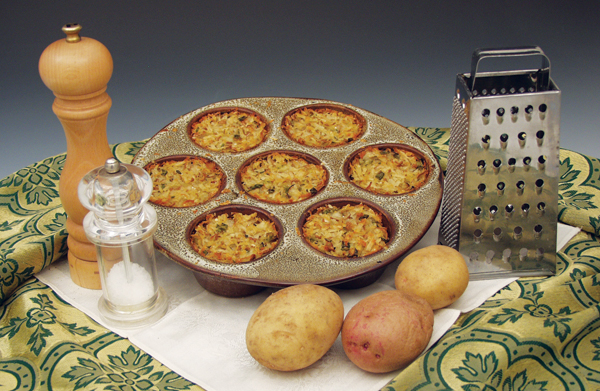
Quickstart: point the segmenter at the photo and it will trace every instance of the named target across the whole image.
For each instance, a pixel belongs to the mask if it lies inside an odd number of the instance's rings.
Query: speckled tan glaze
[[[155,243],[161,252],[182,265],[198,273],[227,282],[254,286],[283,287],[305,283],[331,285],[350,282],[379,271],[402,255],[422,237],[431,225],[440,207],[442,192],[442,173],[437,159],[427,144],[411,131],[385,118],[350,105],[324,100],[296,98],[263,97],[236,99],[215,103],[187,113],[166,126],[147,142],[136,155],[133,162],[142,167],[154,160],[171,155],[190,155],[203,156],[218,164],[227,175],[227,183],[224,190],[212,200],[196,207],[184,208],[168,208],[156,206],[159,222]],[[374,203],[389,215],[395,233],[388,244],[388,248],[372,256],[348,259],[328,257],[314,250],[303,241],[297,230],[298,221],[312,205],[326,200],[344,198],[364,200]],[[276,249],[264,257],[244,265],[224,265],[205,259],[193,250],[186,236],[190,224],[201,214],[227,203],[257,207],[276,217],[284,227],[284,232]],[[246,195],[236,183],[237,172],[244,162],[261,153],[274,150],[286,150],[309,154],[321,162],[329,174],[327,186],[313,197],[297,203],[282,205],[262,202]],[[384,143],[401,143],[419,151],[432,166],[428,181],[417,191],[399,196],[383,196],[370,193],[351,184],[344,175],[344,164],[348,156],[358,149],[368,145],[378,145]],[[220,153],[204,150],[191,141],[188,134],[189,123],[206,111],[232,107],[239,107],[256,112],[271,124],[269,134],[263,143],[252,150],[240,153]],[[301,145],[288,138],[280,127],[285,114],[304,105],[322,105],[350,108],[364,118],[365,130],[361,139],[344,146],[325,149]]]

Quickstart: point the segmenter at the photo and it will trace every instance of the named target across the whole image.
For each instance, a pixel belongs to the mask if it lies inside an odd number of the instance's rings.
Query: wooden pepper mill
[[[96,167],[103,166],[108,158],[113,156],[108,144],[106,130],[107,118],[112,102],[106,91],[107,84],[112,75],[113,67],[112,56],[104,45],[94,39],[78,36],[82,27],[77,24],[67,24],[62,29],[67,37],[51,44],[44,50],[39,61],[39,71],[43,82],[56,96],[52,108],[63,126],[67,143],[67,152],[66,159],[59,183],[59,194],[67,216],[66,228],[68,233],[68,256],[71,278],[77,285],[92,289],[101,289],[95,246],[87,239],[82,224],[84,218],[88,211],[79,201],[77,191],[78,185],[83,176]]]

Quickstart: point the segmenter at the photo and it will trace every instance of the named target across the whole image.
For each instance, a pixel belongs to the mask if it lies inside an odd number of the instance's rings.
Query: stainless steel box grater
[[[439,237],[440,243],[457,249],[467,260],[472,279],[555,274],[556,253],[559,164],[560,91],[550,77],[550,61],[539,47],[519,47],[504,49],[478,49],[473,54],[470,74],[458,74],[453,105],[448,162],[445,181]],[[495,72],[477,72],[480,61],[485,57],[541,56],[543,65],[539,69]]]

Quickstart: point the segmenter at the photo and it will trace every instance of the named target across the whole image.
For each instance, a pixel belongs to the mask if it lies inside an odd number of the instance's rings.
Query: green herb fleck
[[[228,229],[228,225],[224,223],[223,223],[216,225],[216,230],[218,233],[222,233],[226,231]]]

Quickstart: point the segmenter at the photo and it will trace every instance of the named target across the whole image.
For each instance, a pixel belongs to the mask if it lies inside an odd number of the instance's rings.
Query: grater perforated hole
[[[542,225],[539,225],[539,224],[534,227],[534,238],[539,239],[541,236],[543,229]]]
[[[473,234],[473,236],[475,243],[480,243],[481,239],[483,235],[483,231],[480,229],[476,229]]]
[[[509,158],[508,161],[508,171],[512,173],[513,172],[514,172],[516,161],[516,159],[514,158]]]
[[[513,94],[517,91],[516,90],[514,87],[511,87],[509,90],[510,93]]]
[[[521,180],[516,183],[517,193],[517,195],[522,195],[524,191],[525,186],[525,182]]]
[[[545,251],[544,249],[540,247],[536,251],[536,257],[539,259],[543,258]]]
[[[516,106],[512,106],[510,110],[511,114],[511,118],[512,122],[516,122],[518,118],[518,116],[519,108]]]
[[[519,251],[519,259],[522,261],[527,257],[528,249],[526,248],[521,248]]]
[[[491,205],[489,209],[490,221],[493,221],[498,211],[498,207],[495,205]]]
[[[495,255],[495,252],[492,250],[488,250],[486,253],[486,261],[488,264],[491,263]]]
[[[477,223],[481,220],[480,219],[482,211],[481,207],[478,206],[474,208],[473,211],[474,222]]]
[[[478,192],[478,196],[481,198],[485,196],[486,189],[486,185],[482,183],[480,183],[477,188]]]
[[[492,164],[494,173],[497,174],[499,173],[500,168],[502,165],[502,160],[500,159],[495,159]]]
[[[505,113],[505,109],[501,107],[496,110],[496,116],[497,122],[498,124],[502,124],[503,120],[503,117]]]
[[[513,237],[516,241],[517,240],[521,239],[522,235],[522,227],[518,226],[516,226],[513,230]]]
[[[541,202],[537,204],[537,213],[540,217],[541,216],[545,213],[546,206],[544,202]]]
[[[501,240],[503,233],[502,228],[498,227],[496,227],[493,231],[493,237],[494,241],[498,242]]]
[[[486,108],[482,112],[482,118],[484,125],[487,125],[489,122],[490,110]]]
[[[544,183],[543,179],[539,179],[535,181],[535,189],[537,195],[541,194],[544,184]]]
[[[497,194],[500,196],[504,194],[505,184],[504,182],[498,182],[496,188],[497,186]]]
[[[545,104],[541,104],[539,107],[539,115],[540,119],[544,120],[545,118],[547,109],[547,105]]]
[[[538,146],[542,146],[543,145],[543,141],[544,139],[545,133],[543,130],[539,130],[536,134],[536,138]]]
[[[481,175],[485,174],[486,164],[485,160],[480,160],[477,164],[478,173]]]
[[[522,148],[525,146],[527,135],[525,132],[520,132],[518,135],[518,142],[520,147]]]
[[[544,155],[542,155],[538,157],[538,169],[540,170],[544,170],[546,165],[547,157]]]
[[[511,254],[512,253],[510,248],[506,248],[502,253],[502,259],[504,262],[508,262],[510,258]]]
[[[509,204],[505,206],[505,217],[508,218],[512,217],[514,210],[514,206],[511,204]]]
[[[527,114],[531,114],[533,111],[533,107],[532,105],[528,105],[527,107],[526,105],[525,111]]]
[[[524,170],[527,171],[529,170],[531,161],[531,157],[528,156],[523,159]]]
[[[482,137],[482,147],[487,150],[489,148],[491,137],[488,135],[486,135]]]
[[[507,143],[509,137],[508,134],[505,133],[500,136],[500,144],[502,149],[506,149]]]
[[[473,262],[476,261],[478,261],[479,257],[479,253],[477,252],[471,252],[469,256],[469,260]]]
[[[521,212],[523,217],[527,217],[530,209],[530,205],[527,203],[523,203],[521,207]]]

